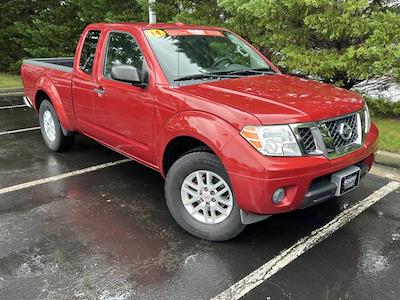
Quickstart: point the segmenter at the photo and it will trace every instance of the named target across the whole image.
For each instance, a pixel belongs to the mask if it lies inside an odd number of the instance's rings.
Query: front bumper
[[[364,175],[371,167],[377,147],[378,129],[373,125],[365,140],[365,144],[356,151],[335,159],[330,160],[323,156],[295,157],[266,157],[259,154],[241,137],[237,137],[231,140],[221,151],[221,158],[229,175],[238,205],[243,210],[248,213],[264,215],[268,215],[292,211],[300,208],[304,208],[328,199],[333,196],[333,187],[328,180],[329,175],[352,165],[362,166]],[[271,200],[274,192],[281,187],[285,187],[286,195],[284,199],[279,205],[273,204]]]
[[[337,185],[330,180],[330,174],[322,177],[323,178],[318,178],[312,182],[301,204],[300,208],[302,209],[318,204],[327,200],[335,196],[337,189]],[[364,163],[359,163],[355,165],[357,165],[361,170],[360,178],[364,177],[369,171],[369,166]]]

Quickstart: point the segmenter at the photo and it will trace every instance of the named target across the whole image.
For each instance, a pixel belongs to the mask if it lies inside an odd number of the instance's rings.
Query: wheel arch
[[[199,139],[188,136],[178,136],[174,138],[167,144],[163,154],[162,161],[162,174],[167,174],[169,170],[176,160],[185,155],[192,152],[199,151],[209,152],[215,154],[213,150],[205,143]]]
[[[34,104],[36,111],[39,111],[41,102],[44,100],[50,101],[54,108],[61,124],[64,129],[70,131],[74,131],[74,128],[70,121],[66,112],[59,93],[58,93],[57,89],[50,79],[46,77],[41,77],[37,83],[37,89],[35,95]]]
[[[231,124],[211,114],[200,112],[182,112],[169,119],[164,125],[160,131],[160,135],[158,141],[158,147],[155,148],[160,150],[156,159],[158,163],[161,174],[165,177],[169,169],[176,160],[184,154],[199,147],[199,151],[204,151],[214,153],[224,166],[224,157],[221,151],[225,144],[235,136],[239,132]],[[171,158],[171,152],[174,153]]]
[[[51,102],[52,103],[51,99],[47,93],[42,89],[41,89],[37,91],[35,96],[34,105],[37,111],[39,111],[40,106],[43,101],[43,100],[47,100]]]

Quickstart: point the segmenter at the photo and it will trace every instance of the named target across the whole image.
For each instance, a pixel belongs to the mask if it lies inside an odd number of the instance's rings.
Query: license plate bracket
[[[335,196],[340,196],[345,194],[353,190],[358,187],[360,180],[361,170],[359,167],[355,166],[351,166],[347,168],[332,174],[331,179],[331,181],[335,184],[337,188],[336,191]]]

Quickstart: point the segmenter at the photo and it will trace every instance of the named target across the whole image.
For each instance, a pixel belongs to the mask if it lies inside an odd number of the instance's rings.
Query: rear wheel
[[[39,110],[39,118],[41,133],[44,141],[46,145],[50,150],[58,152],[68,150],[73,144],[76,135],[70,134],[64,134],[63,130],[60,123],[56,113],[50,101],[44,100],[41,104]]]
[[[239,234],[246,226],[241,223],[240,216],[240,211],[234,198],[234,194],[227,173],[220,161],[214,154],[205,152],[193,152],[185,155],[176,161],[170,169],[167,175],[165,183],[165,193],[168,207],[173,217],[180,226],[191,234],[204,239],[215,241],[224,241],[232,238]]]

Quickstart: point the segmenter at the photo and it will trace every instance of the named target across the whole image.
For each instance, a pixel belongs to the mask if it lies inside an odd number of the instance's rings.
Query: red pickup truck
[[[178,224],[191,234],[206,239],[220,241],[229,239],[240,233],[246,225],[266,218],[272,215],[310,206],[353,190],[371,167],[377,147],[378,130],[371,121],[367,105],[361,96],[353,92],[325,84],[283,74],[256,49],[236,34],[223,28],[174,24],[120,23],[116,24],[92,24],[85,29],[78,44],[75,58],[46,58],[24,60],[21,71],[26,95],[24,101],[38,112],[43,139],[50,150],[57,151],[66,150],[73,144],[75,133],[82,133],[108,147],[156,170],[165,178],[165,196],[170,212]]]

